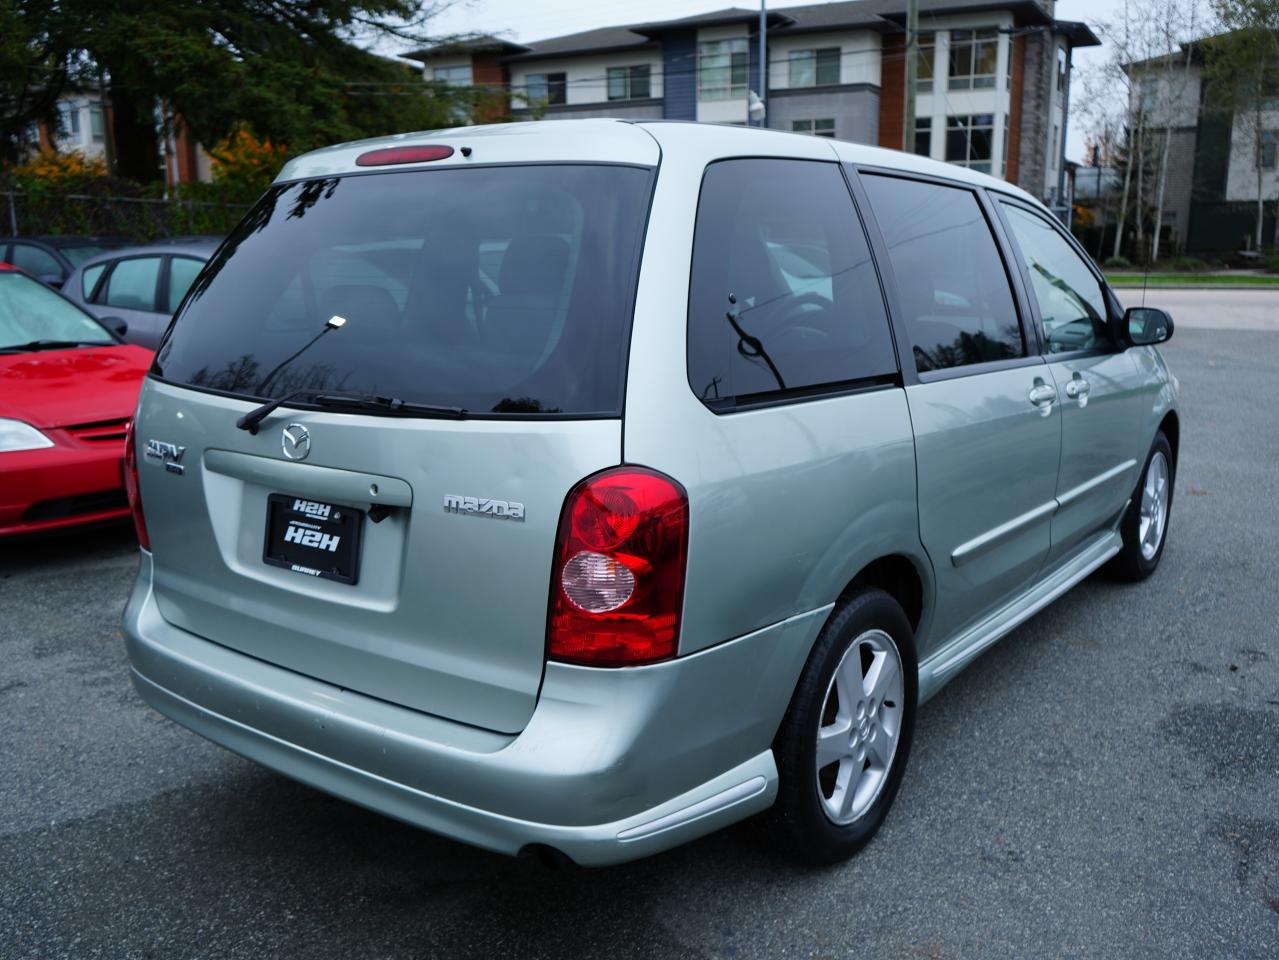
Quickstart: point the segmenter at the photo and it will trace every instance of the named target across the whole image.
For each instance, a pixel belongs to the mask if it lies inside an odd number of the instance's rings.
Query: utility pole
[[[918,0],[907,0],[904,93],[904,115],[902,139],[902,149],[913,154],[915,147],[915,114],[916,80],[918,52],[918,23],[919,19]]]
[[[760,100],[766,103],[767,53],[766,36],[767,32],[766,21],[766,0],[761,0],[759,20],[758,83],[758,89],[757,94]],[[760,119],[759,124],[762,128],[767,125],[766,116]]]

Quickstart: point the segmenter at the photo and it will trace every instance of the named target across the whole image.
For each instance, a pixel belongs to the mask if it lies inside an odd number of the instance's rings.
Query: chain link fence
[[[144,243],[178,236],[199,235],[226,235],[249,209],[250,204],[172,198],[168,199],[53,192],[39,194],[17,190],[0,190],[0,234],[35,236],[42,235],[82,235],[119,236],[135,243]]]

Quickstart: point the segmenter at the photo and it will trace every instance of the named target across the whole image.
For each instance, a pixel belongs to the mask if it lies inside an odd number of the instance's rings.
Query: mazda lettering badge
[[[294,460],[304,460],[310,453],[310,436],[308,431],[304,426],[294,423],[284,427],[281,441],[282,451],[287,458]]]

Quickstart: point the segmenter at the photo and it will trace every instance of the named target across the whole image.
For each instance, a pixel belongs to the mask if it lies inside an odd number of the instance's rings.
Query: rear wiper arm
[[[459,407],[408,402],[397,398],[356,394],[335,394],[312,390],[299,390],[269,401],[240,417],[236,422],[236,426],[253,434],[257,434],[260,422],[280,406],[293,402],[306,402],[324,407],[389,413],[395,415],[458,419],[465,418],[467,411]]]

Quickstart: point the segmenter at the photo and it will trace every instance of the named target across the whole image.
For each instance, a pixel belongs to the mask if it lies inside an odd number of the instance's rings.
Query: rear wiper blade
[[[21,344],[0,347],[0,353],[12,353],[29,352],[87,346],[109,346],[114,344],[85,341],[44,339],[40,339]]]
[[[311,390],[302,390],[293,392],[267,402],[242,416],[236,421],[236,426],[253,434],[258,432],[259,424],[277,408],[288,403],[308,403],[328,408],[385,413],[393,415],[457,419],[465,418],[467,411],[460,407],[426,404],[405,401],[398,398],[358,394],[337,394]]]

